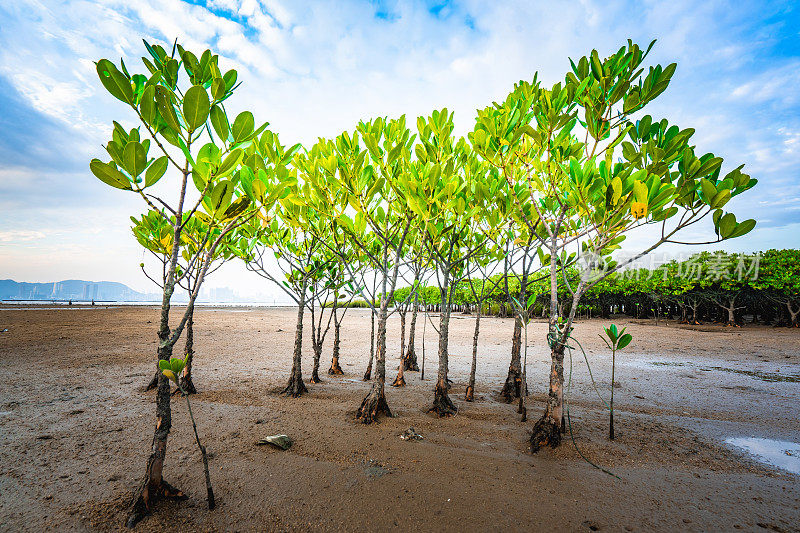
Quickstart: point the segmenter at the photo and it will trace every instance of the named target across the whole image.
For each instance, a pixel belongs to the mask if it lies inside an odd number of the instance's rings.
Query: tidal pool
[[[788,471],[792,473],[800,475],[800,443],[762,438],[750,437],[738,437],[725,439],[726,443],[745,450],[755,457],[759,461]]]

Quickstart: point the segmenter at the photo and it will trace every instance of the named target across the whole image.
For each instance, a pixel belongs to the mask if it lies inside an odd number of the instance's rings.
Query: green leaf
[[[724,189],[716,193],[711,200],[709,205],[713,209],[717,209],[722,207],[730,200],[731,196],[731,191],[728,189]]]
[[[112,96],[130,105],[134,105],[134,98],[130,80],[121,72],[117,68],[113,63],[106,59],[101,59],[97,64],[96,69],[102,84]]]
[[[233,88],[236,82],[237,78],[237,71],[233,70],[229,70],[224,74],[223,79],[225,82],[226,88],[229,92]]]
[[[147,164],[146,153],[142,144],[138,142],[130,142],[126,144],[124,151],[123,158],[125,164],[125,168],[133,178],[137,178],[145,169]]]
[[[159,369],[164,370],[170,370],[171,368],[170,362],[166,360],[163,359],[159,360],[158,365]]]
[[[261,180],[257,178],[252,182],[252,188],[254,196],[258,199],[263,199],[266,192],[266,188],[265,184]]]
[[[531,308],[535,302],[538,295],[535,292],[534,294],[530,294],[527,301],[527,308]]]
[[[223,180],[215,186],[211,194],[212,209],[214,214],[218,214],[229,206],[231,202],[231,200],[234,190],[233,184],[227,180]]]
[[[749,219],[737,224],[737,225],[728,238],[734,238],[739,237],[748,233],[755,227],[756,223],[755,219]]]
[[[629,345],[629,344],[632,340],[632,336],[629,334],[624,334],[619,340],[619,341],[617,345],[617,349],[622,349]]]
[[[382,188],[385,183],[385,180],[382,176],[375,180],[375,181],[368,191],[366,197],[367,201],[371,200],[378,191]]]
[[[185,92],[183,104],[183,112],[184,118],[190,131],[193,131],[203,126],[208,118],[210,109],[210,101],[206,89],[200,85],[194,85]]]
[[[250,199],[245,196],[243,196],[234,201],[225,211],[221,217],[225,220],[231,219],[241,214],[246,210],[250,203]]]
[[[128,190],[132,189],[131,185],[127,177],[116,168],[114,166],[104,163],[98,159],[93,159],[90,163],[90,169],[95,176],[106,184],[119,189]]]
[[[181,137],[177,137],[178,146],[181,150],[186,158],[191,164],[192,167],[197,166],[188,148]]]
[[[152,162],[145,173],[145,187],[148,187],[158,182],[165,173],[168,165],[168,157],[165,155]]]
[[[142,94],[139,105],[140,111],[141,114],[147,124],[151,124],[155,121],[157,108],[156,109],[155,92],[155,87],[151,85],[145,88]]]
[[[402,153],[403,145],[402,143],[398,143],[395,147],[390,150],[387,157],[387,163],[390,165],[394,163],[394,162],[399,156]]]
[[[217,134],[223,142],[227,143],[230,129],[227,117],[225,113],[221,107],[215,104],[210,111],[211,122],[214,129]]]
[[[638,180],[633,182],[633,197],[635,201],[640,202],[646,204],[648,203],[648,190],[647,185]]]
[[[196,188],[199,192],[204,193],[207,185],[207,180],[205,180],[196,169],[192,170],[191,176],[194,184]]]
[[[597,51],[593,50],[591,54],[591,58],[590,62],[592,73],[598,81],[603,77],[603,69]]]
[[[736,227],[736,221],[734,213],[728,213],[721,217],[718,224],[719,232],[720,236],[724,239],[726,239],[730,237]]]
[[[225,94],[226,90],[226,86],[225,81],[221,78],[215,78],[212,83],[211,89],[212,95],[215,100],[222,100]]]
[[[238,143],[247,138],[254,130],[254,118],[252,113],[248,111],[244,111],[237,116],[232,126],[232,133],[234,142]]]
[[[169,127],[177,134],[181,131],[181,129],[175,110],[172,103],[172,94],[168,89],[160,85],[157,85],[155,91],[155,97],[158,111]]]
[[[611,181],[610,186],[612,191],[611,200],[611,205],[616,205],[621,197],[622,189],[622,184],[621,180],[619,176],[615,176]]]
[[[706,201],[706,203],[710,203],[717,193],[716,187],[708,180],[705,178],[701,178],[700,183],[702,191]]]
[[[184,368],[185,364],[184,360],[179,358],[173,358],[169,361],[171,369],[175,375],[180,374],[181,370]]]
[[[244,152],[238,148],[232,151],[225,159],[221,164],[218,169],[214,177],[223,177],[229,174],[233,171],[240,161]]]

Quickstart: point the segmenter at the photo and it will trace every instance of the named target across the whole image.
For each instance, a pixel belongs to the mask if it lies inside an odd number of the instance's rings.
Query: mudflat
[[[208,448],[217,509],[207,511],[202,467],[183,398],[175,396],[164,478],[187,494],[186,502],[164,502],[136,528],[141,531],[376,531],[399,530],[444,531],[718,531],[743,530],[800,531],[800,476],[767,463],[725,441],[730,438],[753,437],[800,443],[800,330],[749,325],[743,328],[692,327],[617,318],[613,322],[626,327],[635,340],[617,356],[615,399],[615,441],[608,440],[608,413],[599,396],[609,399],[611,357],[598,335],[609,320],[580,320],[574,333],[585,349],[596,384],[596,391],[581,351],[573,352],[569,401],[571,426],[561,446],[532,455],[527,450],[529,430],[543,408],[549,369],[545,323],[533,322],[528,329],[528,422],[521,422],[515,405],[502,404],[497,394],[506,376],[510,355],[513,320],[482,318],[475,402],[463,402],[472,351],[473,316],[454,314],[450,330],[450,394],[459,409],[457,416],[441,420],[428,414],[437,368],[437,337],[430,322],[425,328],[425,378],[407,370],[405,388],[390,388],[399,364],[399,318],[393,315],[388,324],[387,401],[395,416],[366,427],[353,417],[370,384],[361,381],[369,358],[370,312],[351,309],[344,319],[340,360],[345,376],[327,376],[333,332],[327,338],[321,366],[322,384],[307,384],[310,393],[296,399],[280,396],[290,371],[296,309],[200,308],[195,311],[194,411],[201,437]],[[129,498],[144,471],[154,428],[154,392],[142,391],[155,370],[157,310],[153,307],[17,308],[3,304],[0,313],[0,363],[0,531],[121,530]],[[260,438],[279,433],[289,434],[295,444],[287,451],[255,444]],[[307,327],[303,353],[303,377],[309,377],[313,358]],[[422,362],[423,318],[417,326],[417,361]],[[411,441],[399,438],[411,426],[425,438]],[[581,455],[619,477],[614,477],[585,462]]]

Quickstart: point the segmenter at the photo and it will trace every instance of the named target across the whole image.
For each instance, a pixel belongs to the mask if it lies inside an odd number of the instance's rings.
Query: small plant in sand
[[[207,491],[207,499],[209,511],[215,509],[215,500],[210,478],[206,448],[201,444],[198,433],[189,398],[189,393],[180,383],[178,377],[186,365],[185,360],[178,358],[172,358],[169,361],[165,360],[159,360],[159,368],[164,376],[174,383],[186,401],[188,411],[192,424],[196,441],[202,457]]]
[[[615,368],[615,359],[616,351],[623,349],[631,342],[632,337],[629,333],[625,333],[625,328],[618,330],[617,326],[613,324],[604,329],[605,337],[601,334],[600,336],[612,353],[611,395],[609,406],[610,416],[609,439],[614,440],[614,413],[613,409]]]

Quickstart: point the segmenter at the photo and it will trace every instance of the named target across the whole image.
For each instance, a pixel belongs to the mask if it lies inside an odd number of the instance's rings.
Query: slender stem
[[[188,410],[192,424],[196,441],[201,453],[204,467],[205,481],[206,482],[208,506],[209,510],[213,510],[215,507],[215,500],[210,478],[206,448],[201,443],[199,437],[195,420],[188,395],[184,389],[178,384],[177,386],[186,400]]]
[[[611,386],[610,409],[610,425],[609,438],[614,441],[614,433],[613,412],[614,390],[615,368],[615,353],[616,349],[615,346],[612,350],[612,373]]]

